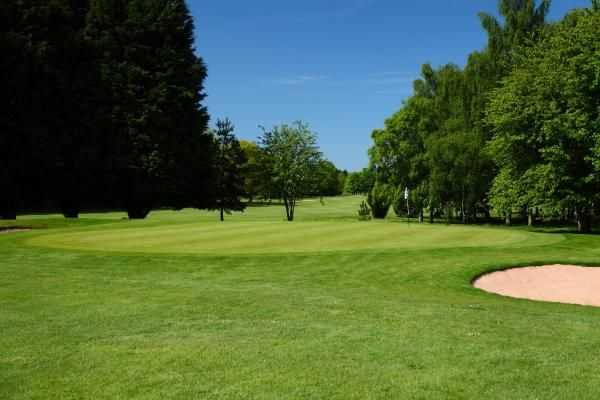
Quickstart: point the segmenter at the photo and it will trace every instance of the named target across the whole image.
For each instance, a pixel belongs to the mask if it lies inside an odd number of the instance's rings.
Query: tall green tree
[[[318,146],[316,133],[312,132],[307,124],[301,121],[297,121],[290,125],[285,124],[275,127],[270,130],[263,129],[263,133],[259,141],[270,178],[270,185],[275,193],[283,200],[287,221],[293,221],[298,200],[311,193],[314,189],[317,176],[316,172],[322,157]]]
[[[247,159],[238,141],[233,133],[235,128],[229,119],[216,121],[215,138],[218,150],[216,161],[218,177],[217,178],[217,207],[220,212],[220,220],[224,222],[224,213],[230,214],[233,211],[242,211],[247,207],[240,197],[245,196],[245,182],[243,172]]]
[[[114,194],[121,198],[130,218],[143,218],[157,205],[180,208],[186,206],[206,207],[214,205],[214,194],[211,189],[215,171],[211,168],[212,140],[207,132],[208,115],[201,103],[204,98],[203,83],[206,76],[206,69],[202,61],[194,52],[194,23],[184,0],[93,0],[88,20],[87,35],[95,44],[101,58],[100,63],[106,96],[102,111],[110,134],[102,142],[111,156],[106,167],[111,171]]]
[[[449,217],[458,211],[463,222],[468,222],[482,212],[489,216],[489,193],[497,169],[486,149],[486,144],[493,136],[493,131],[485,117],[491,91],[500,85],[503,77],[510,72],[515,62],[515,55],[519,47],[533,43],[541,37],[551,1],[519,0],[500,0],[499,5],[500,19],[485,13],[480,14],[481,23],[488,34],[488,44],[485,49],[472,53],[464,70],[451,64],[434,68],[428,64],[423,65],[420,78],[414,82],[413,94],[404,104],[400,111],[386,121],[385,128],[373,132],[374,144],[370,151],[371,166],[377,171],[377,180],[395,186],[401,195],[405,186],[411,189],[411,200],[421,216],[424,208],[429,208],[431,221],[436,211],[444,211]],[[401,201],[395,201],[395,209],[402,213],[407,211]]]
[[[599,168],[600,152],[598,129],[600,125],[600,48],[600,14],[577,11],[569,15],[560,23],[549,29],[543,39],[534,46],[521,49],[517,59],[516,67],[492,96],[488,119],[489,124],[493,126],[495,135],[490,147],[496,161],[501,168],[510,168],[518,178],[516,184],[522,187],[529,207],[551,205],[570,208],[576,211],[578,230],[588,233],[591,229],[591,214],[600,192]]]
[[[245,181],[245,191],[251,204],[256,197],[260,196],[264,199],[268,199],[270,196],[270,191],[268,171],[268,166],[264,165],[264,158],[262,155],[262,151],[258,144],[254,141],[240,140],[240,146],[245,155],[247,161],[244,167],[243,173]]]

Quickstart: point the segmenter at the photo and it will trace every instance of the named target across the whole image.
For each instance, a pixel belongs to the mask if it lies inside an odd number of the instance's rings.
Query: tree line
[[[487,47],[471,53],[464,68],[449,64],[435,68],[428,64],[423,65],[420,79],[413,83],[413,93],[398,112],[385,121],[385,128],[373,131],[373,145],[369,151],[371,172],[375,174],[374,197],[387,197],[397,213],[411,212],[422,220],[427,212],[431,221],[439,215],[449,219],[456,215],[464,224],[495,214],[503,216],[510,225],[514,214],[521,215],[534,225],[536,218],[575,220],[580,231],[590,231],[593,216],[597,214],[599,190],[600,138],[600,2],[593,0],[590,8],[573,10],[558,22],[549,23],[547,19],[551,0],[501,0],[498,5],[502,20],[481,12],[479,16],[488,37]],[[409,206],[403,199],[404,187],[409,189]]]
[[[130,218],[145,218],[153,208],[166,207],[176,209],[190,207],[228,211],[244,209],[243,199],[256,197],[281,198],[289,207],[288,218],[292,218],[297,196],[338,194],[342,172],[322,157],[316,146],[316,135],[304,124],[283,125],[263,134],[262,143],[238,142],[233,133],[233,124],[227,120],[218,121],[215,130],[209,129],[209,115],[204,105],[207,68],[194,49],[194,22],[184,0],[8,0],[0,3],[0,81],[2,86],[0,130],[0,217],[13,220],[19,212],[59,210],[67,217],[76,217],[85,209],[124,209]],[[290,150],[288,162],[311,170],[298,169],[289,173],[306,175],[302,183],[283,175],[283,164],[273,149]]]

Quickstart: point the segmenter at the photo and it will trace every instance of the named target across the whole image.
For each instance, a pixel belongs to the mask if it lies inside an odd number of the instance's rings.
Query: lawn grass
[[[183,398],[214,399],[597,399],[600,394],[600,309],[504,298],[474,289],[470,281],[483,272],[510,266],[561,262],[600,266],[600,236],[535,232],[520,228],[473,227],[407,224],[405,220],[391,218],[382,222],[358,222],[354,216],[361,199],[353,197],[301,203],[295,223],[285,222],[281,206],[254,207],[219,224],[216,214],[191,210],[154,212],[144,221],[124,221],[122,212],[90,214],[66,224],[59,216],[23,216],[16,224],[48,228],[0,236],[0,399],[179,399]]]

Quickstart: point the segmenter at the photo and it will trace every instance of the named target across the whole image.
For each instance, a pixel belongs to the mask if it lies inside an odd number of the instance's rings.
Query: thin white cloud
[[[372,5],[376,0],[355,0],[350,2],[346,6],[334,11],[335,16],[342,17],[346,17],[357,14]]]
[[[300,76],[278,79],[274,80],[273,82],[280,85],[293,86],[297,85],[301,85],[309,83],[316,81],[322,80],[325,78],[323,76],[313,75],[300,75]]]
[[[327,7],[317,11],[303,11],[297,10],[295,18],[301,20],[319,18],[319,19],[326,18],[346,18],[353,17],[368,8],[378,0],[334,0]]]
[[[415,78],[413,77],[391,77],[387,78],[375,78],[366,80],[366,82],[371,84],[378,85],[399,85],[412,84]]]
[[[371,75],[371,76],[364,80],[365,83],[376,85],[383,85],[387,86],[412,84],[417,77],[412,73],[400,71],[385,71],[383,72],[375,73]]]
[[[417,76],[411,73],[398,71],[385,71],[387,72],[374,73],[368,74],[362,77],[357,77],[356,79],[348,78],[335,79],[322,75],[314,75],[306,74],[302,75],[278,78],[269,80],[270,83],[285,86],[296,86],[305,85],[317,82],[330,85],[339,86],[343,86],[357,84],[371,86],[385,87],[387,86],[392,87],[402,86],[411,87]]]

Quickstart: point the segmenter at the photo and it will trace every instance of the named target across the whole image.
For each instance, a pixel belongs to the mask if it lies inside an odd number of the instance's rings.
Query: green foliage
[[[360,171],[349,173],[346,178],[344,184],[344,193],[352,195],[365,194],[369,193],[373,186],[375,181],[375,175],[372,169],[366,168]]]
[[[318,177],[317,173],[322,157],[317,144],[317,135],[311,131],[306,123],[298,121],[290,125],[275,126],[272,130],[268,131],[263,128],[263,134],[260,140],[264,165],[270,178],[270,191],[283,200],[288,221],[293,221],[296,205],[298,200],[314,191]]]
[[[550,8],[551,0],[542,0],[536,6],[537,0],[500,0],[499,5],[500,16],[504,17],[505,23],[503,24],[493,16],[483,12],[479,14],[482,26],[486,31],[488,35],[488,49],[496,60],[496,64],[501,68],[507,69],[512,63],[511,55],[516,47],[533,38],[545,24]]]
[[[347,170],[338,170],[338,184],[337,193],[340,194],[344,194],[345,192],[346,181],[347,181],[349,174]]]
[[[249,199],[249,202],[252,203],[253,199],[258,196],[268,197],[266,181],[268,181],[268,177],[265,174],[265,168],[261,163],[262,160],[260,147],[255,142],[244,140],[240,140],[240,146],[247,160],[243,170],[245,192]]]
[[[536,45],[520,49],[516,68],[504,81],[502,87],[494,91],[491,100],[487,122],[493,127],[495,135],[489,146],[495,160],[501,168],[513,171],[517,186],[521,187],[523,203],[530,208],[538,206],[565,207],[576,210],[580,229],[586,231],[590,229],[590,212],[596,202],[600,191],[599,169],[600,149],[598,127],[600,119],[600,43],[600,15],[576,10],[562,22],[552,27]],[[499,190],[507,185],[498,183],[496,197],[503,194],[511,198],[511,191]]]
[[[315,182],[314,194],[320,196],[334,196],[342,194],[344,179],[343,171],[338,170],[332,162],[323,159],[319,161],[317,166]]]
[[[361,221],[366,221],[371,220],[371,210],[365,200],[363,200],[360,205],[359,207],[358,214],[358,219]]]
[[[393,192],[390,186],[386,184],[376,183],[368,194],[367,201],[368,204],[371,209],[373,217],[376,219],[385,219],[389,211],[392,201]]]
[[[490,205],[496,210],[504,215],[509,224],[514,209],[520,209],[524,206],[523,202],[524,198],[518,177],[508,168],[502,168],[495,178],[490,192],[489,199]]]
[[[543,0],[538,4],[533,0],[516,1],[502,0],[498,6],[503,22],[488,14],[480,14],[482,24],[488,35],[488,45],[484,50],[471,53],[464,70],[451,63],[435,68],[428,64],[423,65],[420,79],[414,82],[412,95],[398,112],[386,121],[384,128],[373,132],[373,145],[369,153],[372,168],[377,171],[377,180],[401,189],[394,199],[394,210],[401,215],[409,211],[403,199],[403,188],[409,187],[411,195],[409,201],[411,212],[422,220],[424,210],[429,207],[430,215],[443,210],[449,218],[457,210],[465,224],[474,219],[481,213],[489,214],[489,196],[498,166],[494,164],[491,153],[485,149],[494,132],[486,115],[490,92],[499,86],[517,61],[516,50],[521,46],[541,40],[550,1]],[[495,204],[500,205],[498,190],[501,185],[497,185],[493,191]],[[533,174],[527,179],[535,180]]]

